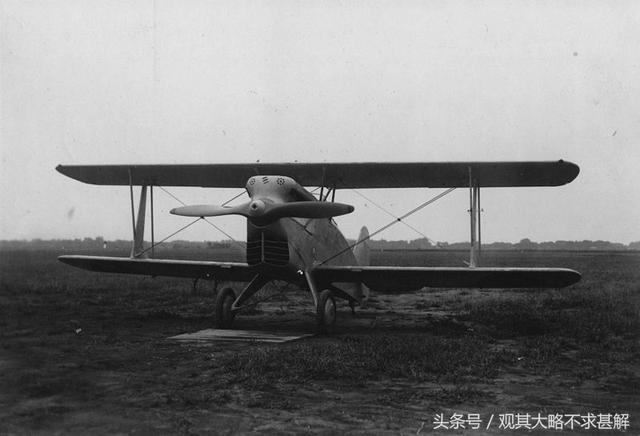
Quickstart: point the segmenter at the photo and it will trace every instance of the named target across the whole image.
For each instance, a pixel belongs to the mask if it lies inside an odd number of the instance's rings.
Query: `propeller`
[[[342,215],[350,213],[354,210],[353,206],[341,203],[312,201],[302,201],[282,203],[274,203],[257,199],[240,205],[229,207],[214,205],[193,205],[175,208],[170,211],[171,214],[183,216],[200,217],[205,217],[229,215],[241,215],[246,217],[257,225],[266,225],[278,219],[286,217],[309,218],[328,218]]]

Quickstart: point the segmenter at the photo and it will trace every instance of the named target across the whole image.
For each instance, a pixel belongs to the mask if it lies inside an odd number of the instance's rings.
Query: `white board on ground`
[[[313,334],[305,333],[298,334],[290,332],[259,331],[245,330],[207,329],[191,333],[187,333],[169,337],[170,340],[202,342],[223,341],[267,342],[270,343],[282,343],[313,336]]]

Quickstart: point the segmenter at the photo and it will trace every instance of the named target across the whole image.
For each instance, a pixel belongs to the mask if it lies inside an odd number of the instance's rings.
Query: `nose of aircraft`
[[[253,217],[259,216],[265,213],[266,210],[266,206],[263,200],[252,200],[249,206],[249,215]]]

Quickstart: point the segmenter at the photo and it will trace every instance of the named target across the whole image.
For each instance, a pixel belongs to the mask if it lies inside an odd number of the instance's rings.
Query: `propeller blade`
[[[293,202],[283,203],[272,203],[257,199],[247,203],[231,207],[225,207],[217,205],[192,205],[175,208],[170,211],[171,214],[183,216],[196,217],[206,217],[230,215],[241,215],[246,217],[257,225],[266,225],[278,219],[286,217],[309,218],[328,218],[350,213],[354,210],[353,206],[340,203],[312,201]]]
[[[247,210],[250,204],[251,203],[245,203],[237,206],[227,207],[216,205],[192,205],[175,208],[170,211],[171,214],[183,216],[196,217],[205,217],[220,216],[236,214],[247,216]]]
[[[353,212],[354,207],[346,204],[329,202],[309,201],[293,202],[278,204],[271,204],[266,212],[261,218],[266,219],[273,220],[285,217],[312,218],[328,218],[347,214]]]

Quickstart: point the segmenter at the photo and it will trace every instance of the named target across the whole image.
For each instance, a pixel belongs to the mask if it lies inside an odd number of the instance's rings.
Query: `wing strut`
[[[469,184],[470,206],[469,212],[470,214],[470,254],[469,267],[473,268],[479,266],[481,251],[481,219],[480,196],[480,187],[478,182],[473,176],[471,167],[469,167]]]
[[[155,244],[155,240],[154,233],[155,235],[154,226],[154,202],[153,189],[153,185],[151,185],[150,188],[150,207],[151,229],[151,258],[155,257],[154,254]]]
[[[135,241],[136,237],[135,213],[134,200],[133,185],[131,169],[129,167],[128,172],[129,179],[130,197],[131,212],[132,224],[132,231],[133,235],[132,240]],[[131,257],[134,257],[135,243],[132,247]]]
[[[133,177],[131,169],[129,169],[131,214],[132,215],[133,237],[132,247],[130,257],[133,258],[148,257],[147,252],[144,248],[144,237],[146,213],[147,195],[147,190],[148,186],[145,184],[141,186],[138,209],[137,220],[136,218],[134,206]],[[154,210],[153,187],[151,184],[150,188],[151,228],[151,246],[152,258],[154,253]]]
[[[136,225],[134,229],[134,238],[130,257],[134,258],[143,257],[147,250],[144,250],[144,236],[146,212],[147,194],[147,185],[141,186],[137,219]]]
[[[478,234],[478,262],[480,262],[482,250],[481,237],[481,215],[482,211],[480,199],[480,187],[478,183],[477,190],[477,212]]]

